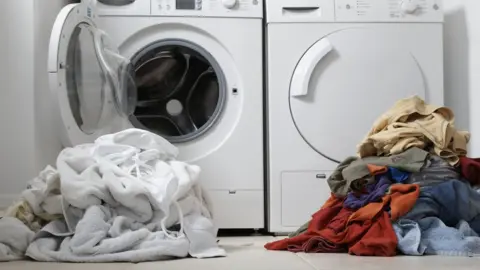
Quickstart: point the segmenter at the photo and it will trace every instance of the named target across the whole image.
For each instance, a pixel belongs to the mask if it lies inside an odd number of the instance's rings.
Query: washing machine
[[[267,24],[268,138],[268,227],[271,232],[282,233],[293,231],[309,219],[330,196],[330,190],[326,180],[339,163],[347,157],[356,155],[356,148],[370,129],[375,119],[388,109],[399,99],[415,95],[425,98],[427,102],[440,105],[444,104],[443,79],[443,17],[442,1],[436,0],[266,0]]]
[[[199,165],[202,169],[200,180],[210,196],[216,224],[221,229],[264,228],[263,82],[263,42],[262,35],[263,3],[259,0],[101,0],[97,1],[85,0],[80,4],[67,6],[59,14],[51,35],[49,58],[50,86],[54,96],[58,127],[64,146],[68,146],[92,142],[100,136],[133,127],[149,130],[164,137],[178,147],[180,152],[179,160]]]

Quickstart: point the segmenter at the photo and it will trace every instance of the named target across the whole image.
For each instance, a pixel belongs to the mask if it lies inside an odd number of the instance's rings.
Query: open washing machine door
[[[92,142],[98,137],[108,133],[120,131],[121,127],[118,123],[124,121],[128,121],[128,117],[133,113],[136,100],[136,87],[134,81],[133,69],[129,61],[120,55],[117,48],[110,42],[107,35],[101,30],[97,28],[95,23],[96,15],[95,9],[96,5],[96,0],[86,0],[81,3],[68,5],[59,13],[53,27],[50,41],[48,66],[50,85],[55,101],[56,115],[60,117],[61,135],[64,146],[69,146]]]
[[[345,29],[331,33],[319,40],[308,49],[298,63],[292,76],[290,88],[290,111],[295,125],[300,135],[310,147],[321,155],[335,162],[339,162],[355,154],[356,146],[364,137],[370,129],[375,120],[398,100],[413,95],[425,97],[427,87],[420,66],[408,47],[402,47],[394,31],[390,33],[373,28],[363,27]]]

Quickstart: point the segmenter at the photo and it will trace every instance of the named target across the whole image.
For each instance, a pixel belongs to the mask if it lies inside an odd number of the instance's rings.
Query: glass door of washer
[[[119,131],[113,128],[113,123],[119,118],[126,118],[133,113],[137,93],[134,81],[133,69],[129,61],[120,55],[117,48],[110,42],[107,35],[95,26],[95,1],[84,1],[79,4],[72,4],[65,7],[59,14],[53,28],[50,42],[49,57],[49,67],[50,85],[54,95],[54,101],[62,126],[62,133],[66,146],[92,142],[98,137],[107,133]]]

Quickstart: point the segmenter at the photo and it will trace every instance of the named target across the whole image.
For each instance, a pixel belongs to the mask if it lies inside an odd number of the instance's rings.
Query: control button
[[[434,10],[439,10],[439,5],[438,4],[434,4],[433,7]]]
[[[252,4],[253,2],[253,5],[258,5],[259,4],[258,0],[253,0]]]
[[[225,8],[232,9],[237,5],[237,0],[222,0],[222,3]]]
[[[412,14],[416,12],[419,7],[418,2],[418,0],[403,0],[400,5],[400,7],[403,13],[408,14]]]

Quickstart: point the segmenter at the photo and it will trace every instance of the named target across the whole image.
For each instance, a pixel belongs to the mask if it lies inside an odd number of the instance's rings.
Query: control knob
[[[225,8],[232,9],[237,5],[237,1],[239,0],[222,0],[222,2]]]
[[[407,14],[411,14],[415,13],[419,6],[418,4],[418,0],[403,0],[400,5],[400,7],[403,13]]]

